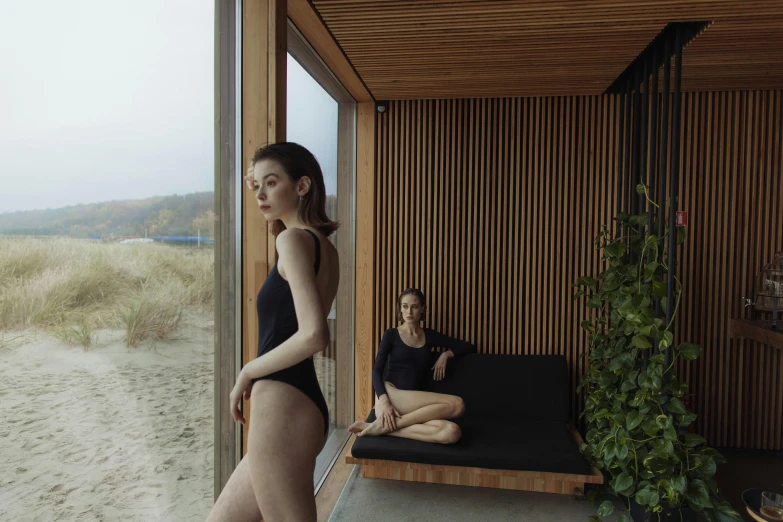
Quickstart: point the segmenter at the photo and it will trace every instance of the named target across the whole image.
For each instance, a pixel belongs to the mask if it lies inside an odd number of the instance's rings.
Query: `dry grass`
[[[94,344],[94,335],[92,330],[86,325],[82,324],[77,326],[64,327],[53,332],[55,336],[63,342],[69,345],[81,344],[85,351]]]
[[[122,328],[126,330],[127,345],[136,346],[145,339],[168,339],[179,326],[183,312],[190,309],[208,313],[214,305],[214,280],[213,251],[209,249],[188,249],[156,244],[123,245],[98,243],[66,238],[7,238],[0,238],[0,331],[6,332],[37,328],[49,332],[70,344],[81,344],[86,350],[94,341],[93,331],[98,328]]]
[[[171,337],[179,326],[182,315],[182,307],[177,303],[181,298],[172,299],[172,294],[161,291],[153,293],[141,293],[127,305],[123,306],[120,311],[120,319],[126,330],[126,345],[131,346],[137,346],[146,339],[164,340]]]

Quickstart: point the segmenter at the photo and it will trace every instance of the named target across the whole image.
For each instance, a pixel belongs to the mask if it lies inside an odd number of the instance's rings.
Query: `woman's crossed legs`
[[[461,430],[456,424],[447,420],[461,416],[464,412],[464,403],[460,397],[429,392],[410,390],[399,390],[390,383],[386,382],[386,388],[389,399],[394,408],[400,413],[401,417],[396,420],[396,428],[393,432],[385,429],[379,419],[372,423],[356,422],[348,430],[361,436],[387,435],[435,443],[450,444],[457,442],[461,436]]]

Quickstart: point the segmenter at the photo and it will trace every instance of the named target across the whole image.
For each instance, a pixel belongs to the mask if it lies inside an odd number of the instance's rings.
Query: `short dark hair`
[[[302,223],[316,229],[325,236],[329,236],[339,228],[339,222],[333,221],[326,214],[326,192],[323,174],[320,166],[317,160],[309,150],[299,144],[291,142],[279,142],[260,147],[255,152],[252,159],[253,166],[260,161],[268,159],[279,163],[289,178],[294,183],[306,176],[310,178],[311,182],[310,190],[304,195],[298,211],[298,216]],[[281,220],[275,220],[272,224],[272,234],[277,235],[286,228]]]

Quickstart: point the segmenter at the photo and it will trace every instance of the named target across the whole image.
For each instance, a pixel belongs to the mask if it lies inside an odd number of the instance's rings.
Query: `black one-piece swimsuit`
[[[290,284],[281,276],[276,263],[259,291],[257,298],[257,310],[259,326],[258,353],[259,357],[280,345],[296,333],[299,328]],[[312,357],[294,365],[261,378],[283,382],[293,386],[301,391],[314,402],[321,412],[324,423],[324,433],[328,433],[329,419],[328,408],[318,382]],[[315,273],[318,274],[320,263],[320,241],[312,231],[307,230],[315,239]]]

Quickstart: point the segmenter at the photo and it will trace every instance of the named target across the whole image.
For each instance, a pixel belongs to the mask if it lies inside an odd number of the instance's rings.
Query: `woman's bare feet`
[[[347,427],[350,433],[359,434],[367,428],[370,424],[366,422],[358,421]]]
[[[359,437],[368,436],[376,436],[385,434],[390,432],[391,430],[384,429],[381,422],[377,420],[372,423],[361,422],[359,421],[352,424],[348,429],[349,432],[357,434]]]

